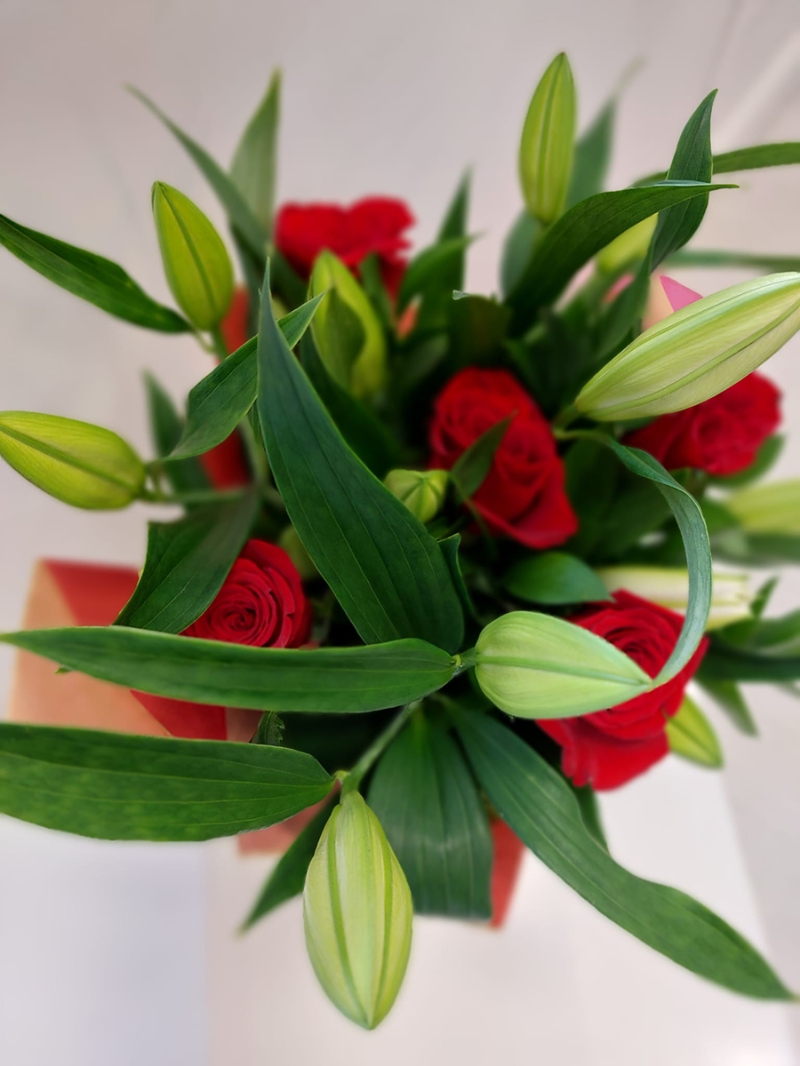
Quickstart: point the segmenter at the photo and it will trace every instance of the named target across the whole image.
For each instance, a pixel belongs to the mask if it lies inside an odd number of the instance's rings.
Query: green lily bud
[[[746,532],[755,533],[800,535],[800,479],[790,479],[742,489],[726,498],[725,506],[736,518]]]
[[[713,397],[742,379],[773,355],[800,327],[800,273],[774,274],[736,285],[692,303],[649,328],[608,363],[584,386],[573,405],[579,413],[600,422],[643,418],[682,410]]]
[[[483,629],[476,644],[476,679],[483,692],[497,707],[511,715],[537,719],[571,717],[609,708],[652,689],[653,681],[633,660],[601,637],[562,619],[534,612],[516,611],[500,616]]]
[[[284,528],[279,537],[278,543],[289,556],[300,576],[304,580],[309,580],[319,577],[319,573],[293,525],[289,524]]]
[[[567,196],[572,169],[576,123],[576,92],[571,68],[566,55],[560,52],[550,64],[536,87],[527,112],[522,133],[519,156],[519,171],[523,197],[530,213],[544,225],[552,224],[562,213]]]
[[[181,192],[161,182],[155,182],[152,195],[154,218],[167,281],[177,303],[194,326],[200,330],[210,330],[217,326],[229,308],[233,292],[233,270],[230,258],[223,242],[213,225],[201,210]]]
[[[384,480],[385,485],[422,523],[427,523],[437,515],[443,504],[449,476],[446,470],[433,470],[423,471],[396,469],[390,471]]]
[[[21,475],[48,494],[70,505],[86,509],[117,509],[127,506],[141,494],[146,474],[143,462],[127,442],[110,430],[87,423],[57,416],[25,412],[2,412],[0,416],[0,455]]]
[[[303,897],[306,944],[313,968],[326,994],[344,1015],[366,1029],[374,1029],[390,1011],[400,989],[410,954],[413,906],[407,880],[379,822],[358,792],[347,792],[326,825],[308,869]]]
[[[676,715],[667,720],[665,730],[668,743],[671,752],[698,764],[712,768],[720,768],[723,764],[723,756],[719,741],[711,725],[696,704],[689,697],[685,696]]]
[[[334,253],[325,250],[316,259],[310,281],[310,296],[329,293],[318,307],[311,325],[312,334],[321,358],[333,379],[358,398],[370,397],[382,391],[386,386],[387,366],[386,340],[380,321],[366,294],[352,273]]]
[[[683,614],[687,611],[689,591],[689,571],[683,568],[639,566],[618,566],[600,569],[596,572],[610,593],[623,589],[654,603]],[[751,605],[754,595],[749,575],[745,573],[730,573],[714,571],[712,581],[712,600],[706,630],[716,629],[751,616]]]
[[[643,259],[647,251],[658,220],[658,214],[654,214],[625,231],[598,253],[596,260],[597,266],[604,274],[615,274],[631,263]]]

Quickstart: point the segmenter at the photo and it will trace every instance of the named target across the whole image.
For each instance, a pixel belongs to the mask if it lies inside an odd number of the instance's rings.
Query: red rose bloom
[[[300,646],[308,641],[312,619],[311,608],[304,594],[300,577],[286,552],[276,545],[254,539],[249,541],[235,562],[223,585],[212,604],[183,634],[188,636],[263,647],[291,648]]]
[[[580,717],[537,721],[538,725],[563,748],[562,771],[577,787],[589,784],[599,790],[616,788],[642,773],[666,755],[669,749],[665,731],[666,721],[678,712],[686,685],[698,668],[709,642],[704,637],[691,661],[675,678],[656,689],[604,711]],[[651,677],[656,677],[674,649],[683,621],[682,615],[621,590],[615,594],[613,603],[587,609],[570,620],[602,637],[627,654]]]
[[[491,427],[509,416],[513,418],[496,453],[489,473],[472,499],[491,532],[506,535],[533,549],[547,548],[561,543],[577,531],[577,520],[565,492],[564,471],[550,427],[532,398],[507,370],[467,368],[453,377],[436,399],[429,434],[431,468],[450,469],[467,448]]]
[[[332,250],[348,267],[355,270],[364,258],[373,252],[379,257],[385,285],[395,295],[407,264],[402,252],[409,247],[409,242],[402,233],[416,222],[406,204],[400,200],[382,197],[368,197],[347,207],[322,203],[303,205],[291,203],[284,205],[278,213],[275,225],[275,245],[298,273],[305,279],[309,278],[315,259],[323,249]]]
[[[627,436],[625,443],[648,452],[669,469],[691,467],[718,476],[732,475],[747,468],[755,460],[758,449],[780,424],[780,392],[767,378],[757,373],[752,374],[721,393],[687,410],[661,416],[645,427]]]

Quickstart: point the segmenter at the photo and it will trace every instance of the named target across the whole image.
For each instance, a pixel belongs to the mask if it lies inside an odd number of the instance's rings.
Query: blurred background
[[[559,4],[514,0],[471,5],[448,0],[258,0],[0,0],[0,210],[24,223],[118,260],[153,295],[169,303],[150,214],[150,183],[162,179],[184,190],[223,228],[215,197],[172,137],[122,87],[131,81],[225,164],[275,65],[285,75],[279,180],[279,199],[350,201],[370,192],[404,197],[417,217],[416,246],[430,240],[465,165],[474,176],[469,289],[495,291],[500,244],[521,203],[515,176],[517,141],[530,93],[553,54],[567,49],[578,81],[582,126],[590,121],[633,59],[645,62],[620,104],[612,188],[667,165],[683,123],[706,92],[718,86],[713,139],[717,152],[761,141],[800,139],[800,9],[796,0],[562,0]],[[409,977],[395,1011],[377,1034],[363,1034],[338,1017],[318,989],[304,954],[299,906],[290,903],[242,940],[234,932],[268,867],[268,859],[239,859],[230,840],[203,846],[119,845],[78,840],[0,818],[0,1061],[6,1066],[202,1066],[327,1063],[530,1062],[600,1066],[786,1066],[800,1061],[800,1010],[737,999],[682,971],[609,924],[529,856],[507,928],[501,931],[418,920]],[[750,691],[761,735],[749,740],[715,717],[728,765],[720,775],[671,759],[602,804],[613,852],[638,873],[674,884],[700,897],[766,950],[789,985],[800,988],[800,786],[800,705],[772,687]],[[62,292],[3,252],[0,256],[0,406],[52,412],[111,426],[148,453],[142,371],[151,368],[179,399],[209,366],[191,338],[162,336],[127,326]],[[56,503],[0,465],[0,630],[19,625],[32,562],[42,556],[142,564],[146,509],[91,516]],[[740,191],[715,193],[695,246],[800,254],[800,169],[742,174]],[[800,345],[798,337],[766,369],[785,391],[785,428],[800,426]],[[676,274],[704,294],[743,277],[718,271]],[[799,575],[786,572],[773,606],[780,611],[800,603]],[[794,433],[775,476],[800,475],[800,434]],[[11,654],[0,654],[0,709],[10,686]]]

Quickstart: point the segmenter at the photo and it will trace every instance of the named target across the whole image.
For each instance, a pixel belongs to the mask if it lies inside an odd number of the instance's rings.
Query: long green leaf
[[[703,661],[702,678],[703,682],[709,681],[724,682],[768,682],[779,683],[800,680],[800,656],[796,655],[780,656],[757,652],[727,645],[721,640],[714,640],[709,648]]]
[[[466,237],[470,194],[470,175],[468,171],[463,176],[459,184],[440,227],[437,237],[439,243]],[[461,251],[460,256],[454,256],[450,272],[442,282],[454,290],[462,289],[464,285],[465,274],[466,246]]]
[[[246,931],[278,906],[302,893],[304,886],[307,869],[315,852],[319,839],[332,811],[335,801],[334,797],[329,803],[325,804],[304,828],[282,856],[270,874],[250,912],[242,925],[242,931]]]
[[[231,178],[267,236],[271,235],[273,218],[277,162],[277,132],[279,123],[281,79],[279,71],[274,71],[264,97],[245,130],[235,152],[231,168]]]
[[[144,376],[147,399],[151,438],[156,456],[162,459],[169,455],[180,439],[184,428],[184,421],[175,406],[170,396],[153,375],[147,372]],[[197,458],[193,457],[167,464],[164,469],[164,474],[175,492],[207,491],[211,487],[207,474]]]
[[[312,756],[290,749],[225,742],[159,738],[15,724],[0,724],[0,811],[15,818],[54,829],[102,839],[169,841],[199,841],[270,826],[325,798],[334,781]]]
[[[215,369],[191,389],[187,401],[187,417],[183,432],[170,456],[170,460],[202,454],[223,441],[232,433],[256,401],[258,388],[257,337],[253,337],[221,362]],[[308,301],[282,318],[278,324],[290,349],[296,346],[307,329],[324,293]]]
[[[438,914],[463,918],[489,918],[491,914],[490,886],[493,850],[487,815],[473,779],[456,744],[443,730],[431,724],[422,714],[417,714],[389,747],[377,767],[369,791],[369,803],[379,819],[407,877],[417,913]]]
[[[713,156],[713,174],[730,173],[754,169],[760,169],[778,166],[800,164],[800,142],[781,142],[754,146],[730,151]],[[635,185],[646,185],[662,180],[665,176],[664,172],[656,172],[638,180]]]
[[[258,409],[271,468],[291,519],[310,556],[363,639],[370,644],[414,635],[453,652],[459,649],[463,635],[463,614],[439,545],[409,510],[378,481],[346,445],[277,327],[268,301],[264,301],[259,338],[259,386]],[[268,271],[263,291],[270,292]]]
[[[196,510],[174,523],[150,523],[145,567],[133,594],[114,624],[169,633],[181,633],[205,611],[219,591],[248,536],[256,515],[258,499],[253,491],[237,500]]]
[[[201,171],[214,191],[225,210],[232,225],[256,256],[263,257],[265,248],[266,235],[259,222],[234,182],[216,162],[207,151],[185,133],[174,123],[144,94],[134,87],[129,87],[130,91],[173,133]]]
[[[606,587],[593,569],[581,559],[566,552],[552,551],[527,555],[513,566],[502,578],[504,587],[515,596],[528,602],[551,605],[559,605],[602,601],[611,599]]]
[[[0,214],[0,243],[18,258],[52,282],[114,316],[143,327],[163,332],[176,333],[189,331],[190,325],[178,313],[159,304],[146,294],[120,266],[100,256],[20,225]]]
[[[508,299],[513,309],[512,332],[521,333],[532,324],[540,307],[550,304],[557,299],[577,271],[604,247],[623,232],[657,212],[718,189],[732,186],[685,182],[677,182],[597,194],[577,204],[569,210],[548,230],[539,243],[524,273]]]
[[[576,142],[571,181],[566,203],[567,209],[588,197],[602,193],[610,161],[616,114],[617,101],[615,96],[600,111],[591,125]]]
[[[456,664],[449,654],[423,641],[410,639],[375,645],[338,648],[296,649],[260,648],[121,627],[80,627],[23,631],[0,636],[1,640],[97,678],[161,696],[214,705],[262,710],[311,712],[356,713],[403,705],[443,687],[456,673]]]
[[[740,732],[750,736],[757,736],[758,730],[754,718],[738,686],[734,681],[718,680],[704,676],[702,663],[700,670],[696,676],[696,680],[728,717]]]
[[[460,713],[456,721],[470,761],[484,791],[502,818],[538,857],[578,893],[610,919],[654,949],[694,972],[736,992],[762,999],[789,1000],[795,998],[756,950],[724,921],[684,892],[636,877],[614,861],[586,830],[576,801],[567,783],[541,756],[507,728],[488,716]]]
[[[800,257],[708,249],[684,249],[672,254],[669,261],[670,265],[693,268],[706,268],[729,267],[758,270],[767,273],[775,273],[800,271]]]

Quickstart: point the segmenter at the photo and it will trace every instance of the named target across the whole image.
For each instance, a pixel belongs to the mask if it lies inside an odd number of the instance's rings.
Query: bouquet
[[[504,245],[500,297],[464,292],[470,186],[462,180],[432,245],[408,257],[411,210],[400,200],[374,196],[351,205],[274,203],[280,79],[274,76],[227,170],[139,93],[196,162],[228,216],[229,241],[181,191],[156,181],[152,193],[155,232],[176,310],[152,299],[115,263],[0,216],[0,243],[35,271],[110,314],[146,329],[193,335],[210,354],[209,368],[180,409],[152,377],[147,382],[155,455],[146,461],[111,429],[45,413],[0,413],[0,455],[34,485],[72,507],[125,508],[136,501],[181,508],[180,518],[150,523],[142,573],[47,563],[78,624],[7,633],[2,640],[48,661],[47,696],[56,705],[78,674],[102,681],[103,729],[13,721],[0,725],[0,811],[60,831],[114,840],[195,841],[283,826],[282,853],[245,925],[302,892],[307,949],[323,990],[342,1013],[366,1029],[380,1024],[398,995],[409,956],[414,912],[500,924],[525,846],[609,919],[682,966],[735,992],[771,1001],[795,998],[757,951],[721,919],[683,892],[636,877],[613,860],[604,837],[596,794],[624,785],[672,753],[711,769],[723,765],[718,738],[687,685],[749,733],[755,730],[738,682],[789,684],[800,679],[800,616],[764,617],[774,580],[757,589],[749,569],[800,558],[800,481],[758,484],[780,451],[780,393],[758,368],[800,328],[800,274],[793,259],[688,249],[712,195],[731,195],[724,173],[800,162],[800,143],[763,145],[714,156],[709,138],[714,92],[689,116],[667,170],[617,191],[603,191],[614,126],[615,100],[576,138],[576,93],[565,55],[555,57],[533,92],[518,147],[522,210]],[[663,264],[719,265],[776,271],[703,297],[659,271]]]

